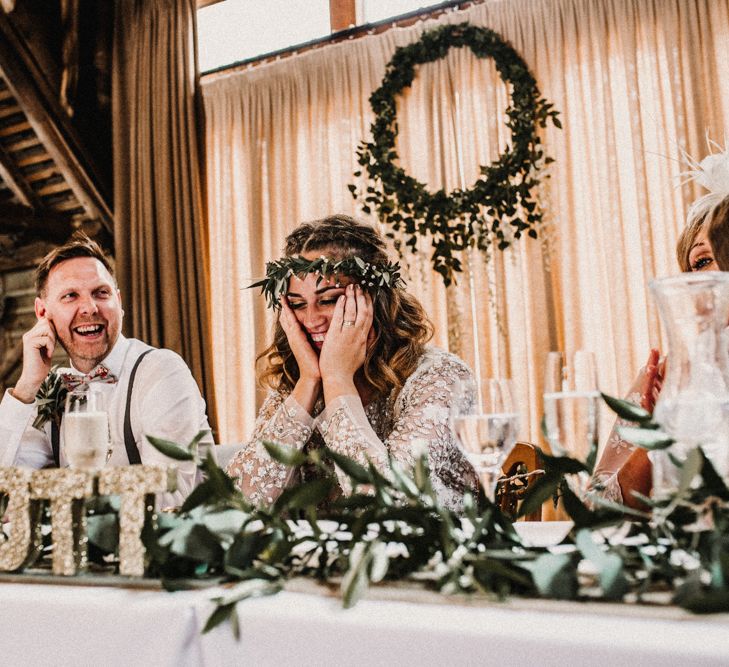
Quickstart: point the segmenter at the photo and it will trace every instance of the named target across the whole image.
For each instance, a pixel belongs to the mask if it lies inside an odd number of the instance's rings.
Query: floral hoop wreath
[[[405,232],[405,245],[415,250],[419,237],[431,237],[433,244],[432,262],[435,270],[441,274],[446,285],[451,283],[454,272],[461,272],[461,262],[455,252],[474,246],[487,252],[494,240],[498,249],[504,250],[525,231],[529,237],[537,238],[537,229],[543,218],[534,192],[540,182],[537,172],[554,159],[545,156],[537,129],[546,127],[548,120],[561,129],[558,113],[541,95],[535,80],[521,56],[497,33],[489,29],[463,23],[443,26],[424,33],[418,42],[397,49],[389,63],[382,84],[369,98],[376,118],[371,126],[372,142],[361,142],[357,151],[358,163],[365,169],[368,183],[365,193],[359,193],[355,184],[348,185],[353,196],[362,198],[364,213],[376,212],[381,222],[391,225],[394,231],[388,232],[402,256],[401,243],[394,232]],[[396,114],[396,96],[413,83],[416,65],[432,62],[444,57],[451,47],[468,47],[478,58],[492,58],[503,81],[511,86],[511,102],[506,111],[507,125],[512,134],[511,146],[507,146],[496,161],[487,166],[480,166],[481,175],[470,188],[447,193],[442,189],[433,193],[397,165],[398,156],[395,145],[398,130]],[[359,178],[363,171],[355,171],[354,176]]]
[[[343,259],[322,256],[312,261],[300,256],[285,257],[266,264],[266,277],[252,284],[249,288],[260,287],[269,307],[276,309],[281,307],[281,295],[287,291],[289,278],[296,276],[301,278],[310,273],[318,274],[317,285],[326,278],[345,276],[355,279],[363,289],[375,296],[382,289],[402,288],[405,284],[400,274],[400,264],[390,262],[382,264],[366,262],[358,256],[349,256]]]

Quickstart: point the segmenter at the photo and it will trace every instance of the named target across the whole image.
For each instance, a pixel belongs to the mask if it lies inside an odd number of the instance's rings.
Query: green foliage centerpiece
[[[543,152],[538,131],[550,121],[561,128],[557,111],[541,96],[535,80],[521,56],[495,32],[489,29],[462,23],[442,26],[424,33],[417,42],[397,49],[389,63],[382,84],[369,98],[376,119],[371,126],[372,141],[361,143],[357,152],[358,162],[367,174],[366,192],[359,192],[354,184],[349,187],[354,196],[362,198],[364,213],[375,211],[379,219],[407,237],[405,244],[415,250],[419,236],[430,237],[433,245],[432,263],[447,285],[462,268],[458,253],[470,247],[488,250],[493,242],[500,251],[510,246],[512,237],[518,239],[523,233],[537,239],[537,228],[543,217],[534,194],[540,182],[538,174],[541,168],[553,160]],[[506,111],[507,125],[512,135],[511,143],[492,164],[480,167],[481,175],[470,188],[432,192],[398,165],[396,98],[415,78],[416,66],[445,57],[450,48],[467,47],[479,58],[492,58],[500,76],[511,88],[511,102]],[[355,178],[363,174],[357,170]]]

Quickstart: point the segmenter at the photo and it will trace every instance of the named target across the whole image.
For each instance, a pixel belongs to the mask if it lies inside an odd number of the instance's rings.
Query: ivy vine
[[[542,215],[536,196],[540,170],[554,160],[544,154],[538,131],[550,121],[561,129],[558,112],[543,98],[527,65],[514,48],[497,33],[487,28],[462,23],[442,26],[424,33],[417,42],[397,49],[389,63],[382,84],[369,98],[375,118],[371,126],[372,142],[361,142],[357,150],[358,162],[366,173],[367,185],[363,193],[354,184],[348,185],[353,196],[362,200],[364,213],[376,212],[380,221],[393,227],[388,235],[395,240],[398,251],[402,254],[402,245],[396,232],[405,233],[405,245],[415,251],[420,236],[430,238],[433,246],[432,264],[448,286],[462,268],[459,252],[471,246],[487,252],[494,243],[499,250],[504,250],[525,233],[532,238],[537,238]],[[480,176],[470,188],[432,192],[398,165],[396,97],[414,81],[417,66],[443,58],[452,47],[468,47],[478,58],[492,58],[502,80],[511,87],[511,100],[506,112],[507,126],[511,131],[511,142],[493,163],[480,167]],[[354,175],[357,179],[363,175],[359,169]]]

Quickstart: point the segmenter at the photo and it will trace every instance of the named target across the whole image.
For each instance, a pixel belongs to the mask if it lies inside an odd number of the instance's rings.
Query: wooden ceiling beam
[[[56,213],[37,211],[25,206],[10,203],[0,204],[0,235],[22,238],[23,242],[38,240],[57,245],[63,244],[69,237],[73,233],[74,229],[68,216],[60,215]]]
[[[85,155],[80,142],[60,105],[56,91],[50,89],[37,63],[5,14],[0,11],[0,70],[8,87],[23,110],[32,128],[42,143],[45,149],[61,171],[77,199],[83,206],[89,218],[99,220],[109,233],[113,233],[113,214],[97,184],[101,182],[94,174],[91,162]]]
[[[15,163],[0,143],[0,177],[10,189],[21,204],[36,210],[42,208],[41,201],[20,172]]]
[[[330,20],[331,32],[334,33],[355,27],[357,23],[356,0],[329,0],[330,14]]]

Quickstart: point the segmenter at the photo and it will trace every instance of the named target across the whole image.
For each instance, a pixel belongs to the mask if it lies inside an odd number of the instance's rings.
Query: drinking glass
[[[562,358],[561,352],[548,354],[544,391],[544,426],[546,438],[554,455],[572,457],[584,462],[592,451],[597,449],[599,431],[600,394],[597,388],[596,369],[594,356],[591,352],[577,351],[574,356],[573,367],[560,367]],[[589,481],[589,474],[584,471],[575,475],[571,475],[568,482],[573,491],[580,497],[584,495]]]
[[[64,451],[69,467],[97,469],[104,466],[111,454],[109,423],[102,392],[87,388],[81,389],[77,388],[66,395],[65,412],[62,420]]]
[[[494,503],[495,497],[496,485],[502,473],[501,467],[516,443],[519,420],[519,414],[516,406],[513,381],[504,379],[487,379],[478,392],[474,383],[461,384],[460,390],[461,400],[455,400],[451,416],[452,427],[457,443],[479,476],[486,496]]]

